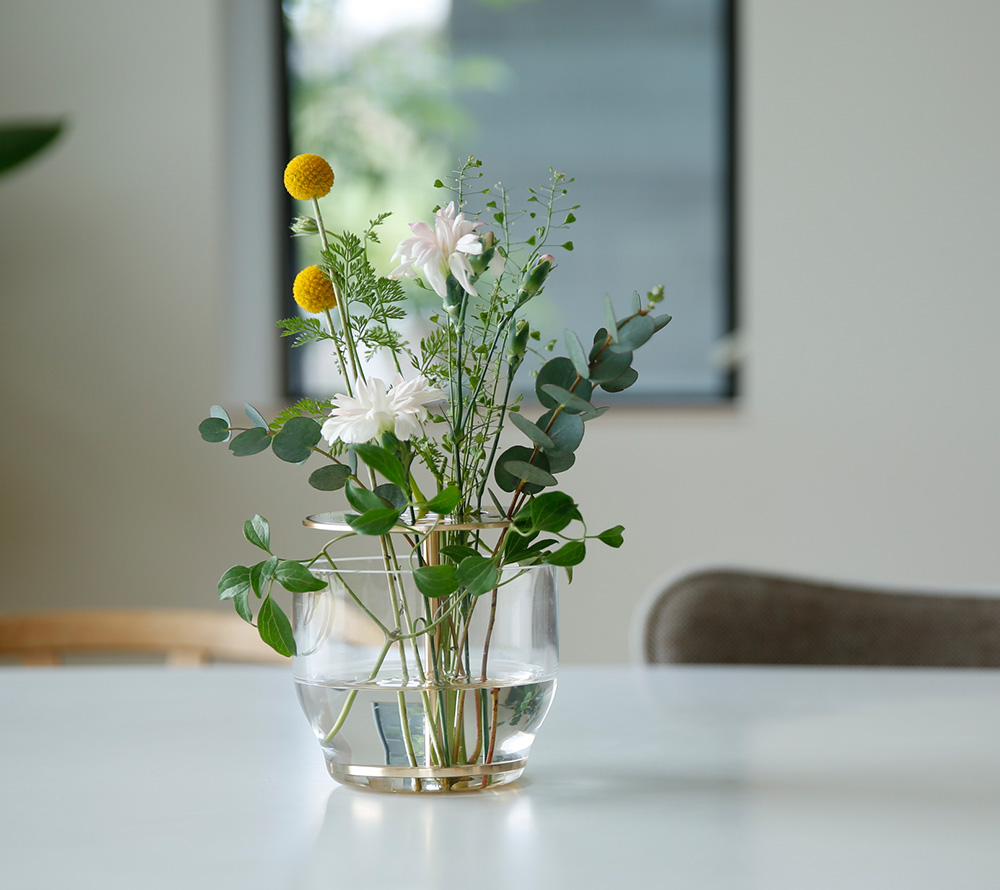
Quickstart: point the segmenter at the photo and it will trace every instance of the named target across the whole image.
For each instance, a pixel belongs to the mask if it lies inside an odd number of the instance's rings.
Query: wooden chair
[[[639,612],[633,636],[633,652],[645,663],[971,667],[1000,667],[1000,590],[973,595],[962,591],[912,592],[789,577],[772,573],[740,569],[706,568],[692,571],[662,583]]]
[[[260,663],[285,662],[283,658],[260,640],[255,629],[234,614],[204,610],[97,610],[91,611],[62,611],[0,614],[0,657],[15,656],[22,665],[58,665],[64,656],[72,654],[100,654],[155,653],[164,654],[169,665],[202,665],[215,660]]]

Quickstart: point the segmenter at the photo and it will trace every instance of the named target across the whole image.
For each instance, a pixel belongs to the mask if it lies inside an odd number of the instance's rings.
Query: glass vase
[[[558,662],[556,577],[554,566],[505,567],[494,589],[473,597],[461,589],[443,600],[425,596],[416,588],[412,572],[381,558],[358,558],[311,566],[314,575],[328,582],[325,590],[294,595],[292,620],[298,655],[292,661],[300,703],[319,741],[331,776],[339,782],[390,792],[446,792],[484,789],[512,782],[522,774],[532,742],[547,713],[555,691]]]

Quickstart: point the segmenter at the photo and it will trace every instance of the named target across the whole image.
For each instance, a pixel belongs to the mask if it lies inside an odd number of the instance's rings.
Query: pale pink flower
[[[370,378],[367,384],[359,380],[354,383],[354,397],[342,393],[335,396],[329,419],[322,425],[322,435],[331,445],[338,440],[348,444],[369,442],[390,429],[401,441],[421,434],[421,424],[427,417],[427,404],[444,398],[444,393],[431,385],[423,374],[408,382],[397,374],[390,389],[380,378]]]
[[[484,250],[481,240],[474,230],[484,223],[467,221],[461,211],[456,215],[453,201],[435,213],[435,224],[433,229],[425,222],[410,223],[413,236],[401,241],[393,257],[402,261],[390,274],[389,278],[415,277],[420,273],[442,300],[447,296],[446,280],[450,272],[465,290],[473,296],[478,296],[469,278],[473,272],[468,256],[481,254]]]

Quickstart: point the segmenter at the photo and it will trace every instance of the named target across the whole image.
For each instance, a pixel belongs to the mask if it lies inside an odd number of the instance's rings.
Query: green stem
[[[350,321],[346,294],[342,293],[334,281],[334,287],[337,299],[336,303],[341,322],[353,378],[366,382],[363,370],[360,365],[350,326]],[[329,251],[329,245],[319,206],[318,200],[314,197],[312,201],[324,253]]]
[[[358,692],[356,688],[351,690],[342,708],[337,720],[329,732],[324,736],[323,744],[329,744],[342,727],[350,711]],[[385,642],[378,658],[368,678],[369,682],[375,680],[389,650],[396,640],[389,638]]]

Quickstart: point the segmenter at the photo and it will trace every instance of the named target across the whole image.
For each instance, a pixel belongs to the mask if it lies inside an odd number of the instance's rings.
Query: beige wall
[[[592,426],[571,481],[594,524],[627,524],[625,549],[595,553],[563,598],[563,652],[567,662],[625,660],[630,612],[656,577],[686,564],[718,560],[913,584],[1000,584],[1000,315],[996,263],[1000,218],[1000,117],[996,113],[1000,5],[984,0],[842,0],[834,4],[746,0],[743,5],[742,310],[747,357],[740,403],[731,409],[616,411]],[[296,468],[265,459],[242,463],[199,441],[195,428],[210,403],[230,397],[226,231],[224,28],[221,0],[156,2],[33,0],[0,8],[0,117],[70,112],[72,131],[47,157],[0,181],[0,406],[3,422],[0,610],[119,604],[213,605],[215,580],[224,568],[249,556],[239,524],[256,510],[270,516],[281,549],[304,553],[315,539],[297,521],[324,504]]]

